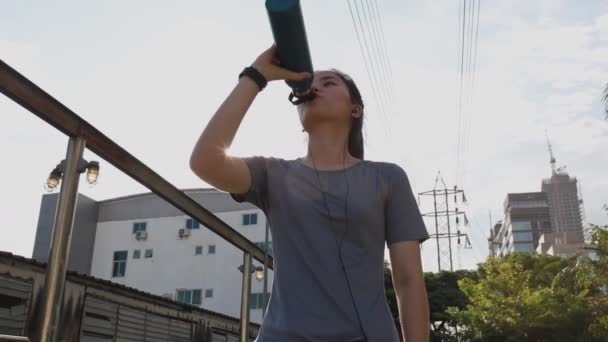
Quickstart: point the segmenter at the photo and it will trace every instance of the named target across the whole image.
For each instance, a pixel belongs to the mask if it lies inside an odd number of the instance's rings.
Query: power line
[[[372,79],[370,71],[365,54],[361,41],[358,29],[354,16],[350,2],[350,1],[346,0],[347,4],[348,4],[349,10],[354,27],[357,39],[359,45],[367,75],[370,83],[375,100],[378,105],[378,108],[381,113],[384,113],[383,104],[379,99],[375,84]]]
[[[479,32],[480,0],[475,5],[475,0],[469,0],[467,12],[467,0],[464,0],[462,16],[462,38],[459,44],[460,56],[460,78],[461,84],[459,96],[458,142],[457,147],[456,182],[463,185],[466,181],[467,169],[467,157],[469,152],[471,131],[474,115],[474,107],[475,80],[477,60],[478,40]],[[459,7],[459,29],[461,16]]]
[[[387,124],[388,118],[387,109],[387,104],[385,100],[386,96],[383,96],[383,90],[378,78],[374,61],[374,57],[370,51],[371,37],[370,40],[370,44],[368,43],[359,8],[356,0],[353,0],[359,24],[360,34],[357,28],[357,21],[355,18],[350,2],[347,0],[351,17],[357,33],[357,38],[359,42],[360,49],[365,62],[366,69],[368,73],[368,77],[375,93],[375,98],[384,124],[381,125],[385,132],[387,137],[392,138],[393,134],[392,133],[391,125]],[[363,36],[363,45],[361,42],[361,36]]]
[[[388,97],[388,114],[383,118],[386,124],[385,129],[388,128],[388,133],[389,139],[393,138],[392,130],[391,117],[393,93],[393,87],[391,83],[389,83],[388,71],[386,67],[385,58],[383,51],[380,44],[378,24],[374,16],[373,10],[370,6],[369,0],[366,0],[367,12],[362,4],[361,4],[370,37],[370,45],[372,45],[372,49],[376,54],[380,72],[380,78],[385,89],[385,93]],[[371,22],[372,29],[370,33],[369,29],[369,22]],[[369,20],[368,17],[368,12],[369,14]],[[374,46],[375,41],[375,48]]]
[[[388,76],[388,72],[383,51],[381,48],[378,36],[379,36],[376,20],[374,15],[373,15],[369,0],[365,0],[367,8],[367,13],[369,13],[370,20],[372,24],[373,37],[375,42],[376,48],[375,50],[378,56],[380,63],[382,74],[384,78],[384,83],[387,87],[388,90],[389,100],[392,101],[393,95],[393,89],[389,81]],[[366,18],[367,21],[367,15]]]
[[[392,87],[394,86],[393,77],[393,71],[388,52],[382,21],[380,17],[380,14],[378,6],[377,0],[374,0],[375,15],[376,15],[379,25],[382,49],[383,49],[389,71],[389,76],[391,84],[391,88]]]
[[[455,179],[457,185],[459,177],[460,161],[461,142],[462,120],[462,112],[463,82],[464,78],[463,76],[464,68],[465,34],[466,12],[466,8],[467,0],[464,0],[463,8],[462,25],[462,38],[460,46],[461,50],[460,69],[460,84],[459,97],[458,120],[457,148],[456,176]]]
[[[477,16],[476,20],[475,29],[474,40],[472,37],[472,46],[475,46],[472,50],[473,56],[470,61],[472,64],[472,68],[469,75],[470,79],[469,107],[469,118],[468,123],[466,127],[465,134],[464,148],[463,167],[463,182],[466,182],[467,169],[466,166],[466,158],[469,152],[471,135],[471,129],[475,113],[473,100],[475,93],[475,86],[476,66],[479,29],[480,4],[481,0],[477,0]],[[473,30],[471,30],[471,33],[473,37]]]
[[[374,63],[374,58],[370,52],[369,46],[367,40],[367,38],[363,31],[363,22],[359,11],[359,7],[356,0],[354,0],[355,9],[356,11],[359,24],[362,30],[363,35],[363,39],[366,51],[370,61],[373,76],[377,87],[380,88],[378,79],[375,66]],[[380,96],[383,101],[384,101],[384,97]],[[381,93],[378,94],[382,95]]]
[[[465,55],[464,82],[465,84],[462,97],[464,97],[463,114],[462,126],[460,127],[462,135],[460,149],[461,149],[460,156],[459,174],[460,178],[456,180],[459,183],[464,182],[464,173],[466,156],[465,154],[467,141],[466,137],[468,126],[470,110],[470,86],[471,74],[470,70],[471,66],[471,51],[472,47],[471,36],[473,31],[472,26],[473,20],[474,2],[476,0],[471,0],[473,3],[469,2],[469,5],[465,20],[466,24],[465,34],[467,38],[463,38],[465,43]]]

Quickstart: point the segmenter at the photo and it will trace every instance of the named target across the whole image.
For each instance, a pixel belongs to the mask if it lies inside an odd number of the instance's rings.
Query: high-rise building
[[[538,246],[540,236],[544,233],[551,231],[551,223],[549,206],[546,193],[542,192],[532,192],[530,193],[512,193],[508,194],[504,202],[504,221],[494,226],[489,240],[491,255],[500,256],[515,252],[534,252]]]
[[[498,235],[502,226],[502,220],[499,220],[493,227],[490,231],[490,235],[488,238],[489,248],[490,252],[490,256],[498,256],[500,249],[501,245],[501,241],[498,240]]]
[[[550,178],[542,180],[542,191],[547,194],[548,199],[551,212],[551,221],[557,244],[579,244],[585,242],[582,220],[581,209],[581,201],[578,195],[577,179],[569,176],[567,173],[560,173],[556,172]]]
[[[567,256],[573,255],[577,253],[588,254],[588,249],[583,222],[584,212],[577,179],[568,175],[565,171],[565,167],[557,167],[551,144],[548,140],[548,148],[552,173],[551,177],[543,180],[541,186],[541,192],[513,194],[508,194],[504,204],[505,219],[499,228],[494,227],[491,231],[489,242],[490,254],[497,256],[519,251],[534,251],[544,254]]]

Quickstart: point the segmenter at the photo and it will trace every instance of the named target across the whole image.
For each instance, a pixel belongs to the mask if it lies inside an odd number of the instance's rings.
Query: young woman
[[[264,342],[329,341],[398,341],[398,334],[385,297],[383,266],[385,243],[389,248],[394,286],[397,298],[402,332],[408,342],[428,341],[429,332],[429,310],[422,271],[419,244],[429,238],[405,172],[397,164],[364,160],[362,129],[365,105],[355,84],[347,75],[334,70],[317,72],[313,75],[292,72],[280,67],[276,57],[276,49],[272,47],[260,55],[252,65],[241,74],[237,85],[217,111],[200,137],[192,153],[190,165],[195,174],[210,185],[227,192],[238,202],[247,201],[262,209],[270,222],[274,254],[274,280],[268,307],[257,341]],[[293,160],[261,157],[237,158],[226,154],[246,112],[266,82],[280,80],[302,80],[314,76],[311,90],[317,94],[315,98],[298,106],[299,119],[309,138],[307,156]]]

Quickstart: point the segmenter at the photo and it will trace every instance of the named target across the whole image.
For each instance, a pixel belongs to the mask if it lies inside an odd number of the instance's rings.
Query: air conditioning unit
[[[135,234],[135,238],[138,240],[146,240],[148,235],[146,231],[137,231]]]
[[[179,228],[178,234],[179,238],[184,238],[190,236],[190,229],[186,228],[181,228],[180,230]]]

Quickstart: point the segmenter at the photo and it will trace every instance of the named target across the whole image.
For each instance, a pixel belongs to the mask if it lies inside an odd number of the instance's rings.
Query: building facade
[[[541,192],[508,194],[504,204],[505,219],[492,229],[488,240],[491,255],[499,256],[515,252],[530,252],[534,251],[541,254],[547,254],[559,256],[572,256],[576,254],[582,254],[587,255],[590,247],[586,238],[583,226],[583,213],[582,202],[576,178],[570,177],[567,173],[555,170],[550,178],[542,180]]]
[[[97,202],[83,195],[79,195],[76,211],[68,265],[68,269],[124,285],[237,318],[240,314],[242,274],[239,268],[243,261],[243,252],[151,192]],[[265,246],[266,220],[262,211],[249,203],[237,203],[228,194],[212,189],[185,190],[185,193],[261,248]],[[53,220],[58,194],[43,195],[33,255],[34,260],[46,262],[50,248]],[[263,282],[252,278],[251,322],[262,323],[262,308],[269,298],[263,294]],[[268,270],[268,293],[271,289],[273,276],[272,270]],[[269,232],[267,251],[272,255],[272,238]],[[262,265],[254,261],[254,266]]]
[[[498,256],[503,256],[515,252],[534,252],[538,246],[541,235],[545,233],[551,232],[551,221],[549,205],[546,192],[532,192],[530,193],[512,193],[508,194],[504,202],[504,218],[503,222],[493,228],[489,241],[491,255]]]
[[[579,196],[577,179],[572,177],[565,173],[554,173],[551,178],[544,179],[542,183],[542,191],[546,193],[551,211],[552,225],[557,244],[563,245],[572,244],[581,244],[585,242],[583,227],[581,208],[582,200]]]

